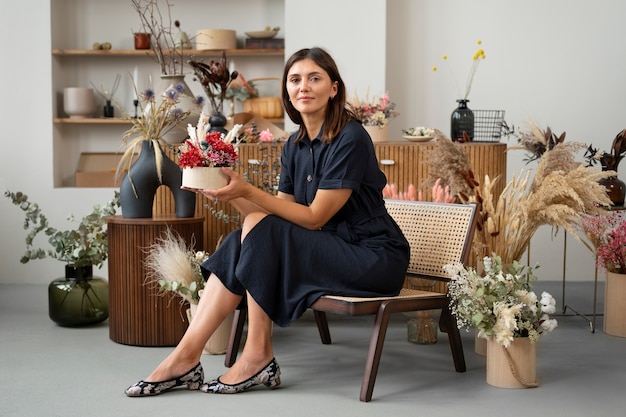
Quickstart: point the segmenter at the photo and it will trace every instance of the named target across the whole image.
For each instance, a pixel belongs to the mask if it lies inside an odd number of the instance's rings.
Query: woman
[[[177,386],[217,393],[237,393],[259,384],[274,388],[280,384],[280,370],[274,357],[271,339],[272,321],[285,327],[301,315],[317,298],[328,293],[350,296],[395,296],[402,286],[409,257],[409,244],[385,209],[381,192],[387,181],[378,166],[372,142],[346,105],[346,89],[333,59],[322,48],[298,50],[286,63],[282,79],[282,101],[290,118],[301,127],[283,146],[278,196],[274,196],[250,184],[234,170],[222,169],[230,178],[229,185],[217,190],[200,190],[210,200],[229,201],[244,217],[242,228],[229,234],[209,260],[202,264],[207,283],[194,318],[177,347],[149,376],[125,390],[128,396],[156,395]],[[248,336],[239,360],[222,376],[205,384],[200,359],[203,347],[218,325],[243,301],[248,305]]]

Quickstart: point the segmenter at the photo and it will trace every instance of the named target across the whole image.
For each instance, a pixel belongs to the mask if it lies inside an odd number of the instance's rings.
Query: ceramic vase
[[[49,318],[60,326],[79,326],[100,323],[108,318],[108,282],[102,278],[94,277],[92,266],[76,267],[65,265],[65,276],[54,280],[48,285]]]
[[[605,286],[605,297],[604,314],[603,331],[607,334],[620,337],[626,337],[626,274],[622,274],[611,272],[607,272]]]
[[[371,138],[372,142],[389,142],[388,133],[388,125],[382,127],[380,126],[369,126],[365,125],[363,126],[368,133]]]
[[[457,142],[465,142],[463,133],[465,132],[469,138],[470,141],[473,140],[474,134],[474,114],[472,110],[468,108],[467,103],[470,101],[465,99],[457,100],[458,105],[451,115],[451,140]]]
[[[601,185],[605,187],[607,194],[611,201],[614,206],[624,206],[625,199],[626,193],[626,184],[622,181],[616,176],[611,176],[613,177],[603,178],[598,181]]]
[[[486,373],[486,382],[490,385],[502,388],[529,388],[537,386],[536,367],[536,344],[530,342],[529,337],[516,337],[506,349],[496,341],[494,336],[490,336],[487,340]]]
[[[209,132],[219,132],[225,135],[229,132],[225,128],[227,122],[227,118],[219,111],[214,111],[209,118],[209,123],[210,125]]]
[[[143,140],[141,148],[141,152],[139,156],[122,179],[120,186],[120,204],[123,218],[152,218],[154,197],[159,186],[164,185],[170,189],[174,198],[176,217],[183,218],[193,217],[195,213],[196,193],[180,189],[182,182],[182,169],[162,151],[162,177],[159,181],[156,162],[155,146],[159,146],[157,140]]]
[[[72,119],[83,118],[87,118],[93,115],[95,105],[94,102],[94,92],[92,88],[74,87],[69,87],[64,89],[63,94],[63,107],[66,114]]]

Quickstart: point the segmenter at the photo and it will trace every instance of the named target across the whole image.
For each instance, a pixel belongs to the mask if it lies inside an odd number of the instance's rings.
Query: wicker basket
[[[243,102],[244,111],[256,114],[264,118],[271,119],[283,117],[283,111],[281,97],[257,97],[248,99]],[[249,82],[268,81],[280,81],[280,78],[272,77],[260,78],[250,79]]]

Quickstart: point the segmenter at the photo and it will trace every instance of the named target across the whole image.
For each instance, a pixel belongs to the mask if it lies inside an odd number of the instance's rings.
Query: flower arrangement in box
[[[242,125],[236,124],[226,136],[220,132],[206,132],[209,118],[207,114],[202,112],[196,127],[188,125],[189,138],[179,148],[180,156],[177,164],[183,168],[183,187],[195,189],[216,189],[227,184],[228,178],[221,172],[220,167],[233,167],[238,159],[237,147],[238,143],[236,139]]]
[[[626,274],[626,217],[623,211],[609,211],[605,213],[597,215],[585,215],[582,224],[582,228],[589,239],[597,257],[597,267],[606,271],[621,274]]]
[[[556,302],[549,293],[543,292],[540,298],[533,292],[531,282],[537,279],[532,271],[538,267],[527,267],[515,261],[508,267],[504,266],[500,257],[496,255],[483,258],[484,275],[479,274],[475,268],[467,268],[461,264],[448,264],[444,268],[451,278],[449,285],[450,307],[457,320],[458,328],[477,328],[480,337],[494,336],[497,343],[507,348],[515,337],[528,337],[534,344],[542,333],[551,331],[558,326],[555,319],[550,319],[549,314],[554,314]]]
[[[387,126],[388,122],[399,115],[395,103],[392,103],[387,92],[381,97],[376,97],[371,101],[366,97],[365,101],[360,100],[356,94],[349,104],[353,111],[357,120],[361,122],[364,126],[374,126],[383,127]]]

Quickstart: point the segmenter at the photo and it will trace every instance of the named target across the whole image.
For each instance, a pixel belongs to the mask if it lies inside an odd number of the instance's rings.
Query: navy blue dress
[[[247,291],[277,325],[284,327],[301,316],[316,299],[325,294],[352,296],[395,296],[402,286],[409,258],[409,245],[396,224],[386,211],[382,197],[382,189],[386,183],[385,175],[379,169],[372,142],[360,123],[352,120],[329,145],[316,138],[311,141],[308,137],[296,143],[293,135],[285,144],[282,152],[279,191],[293,195],[298,203],[308,205],[312,202],[318,189],[353,189],[352,195],[341,210],[319,230],[308,230],[274,215],[268,215],[251,230],[242,244],[240,229],[230,233],[215,252],[201,267],[206,278],[212,271],[231,292],[242,295]]]

